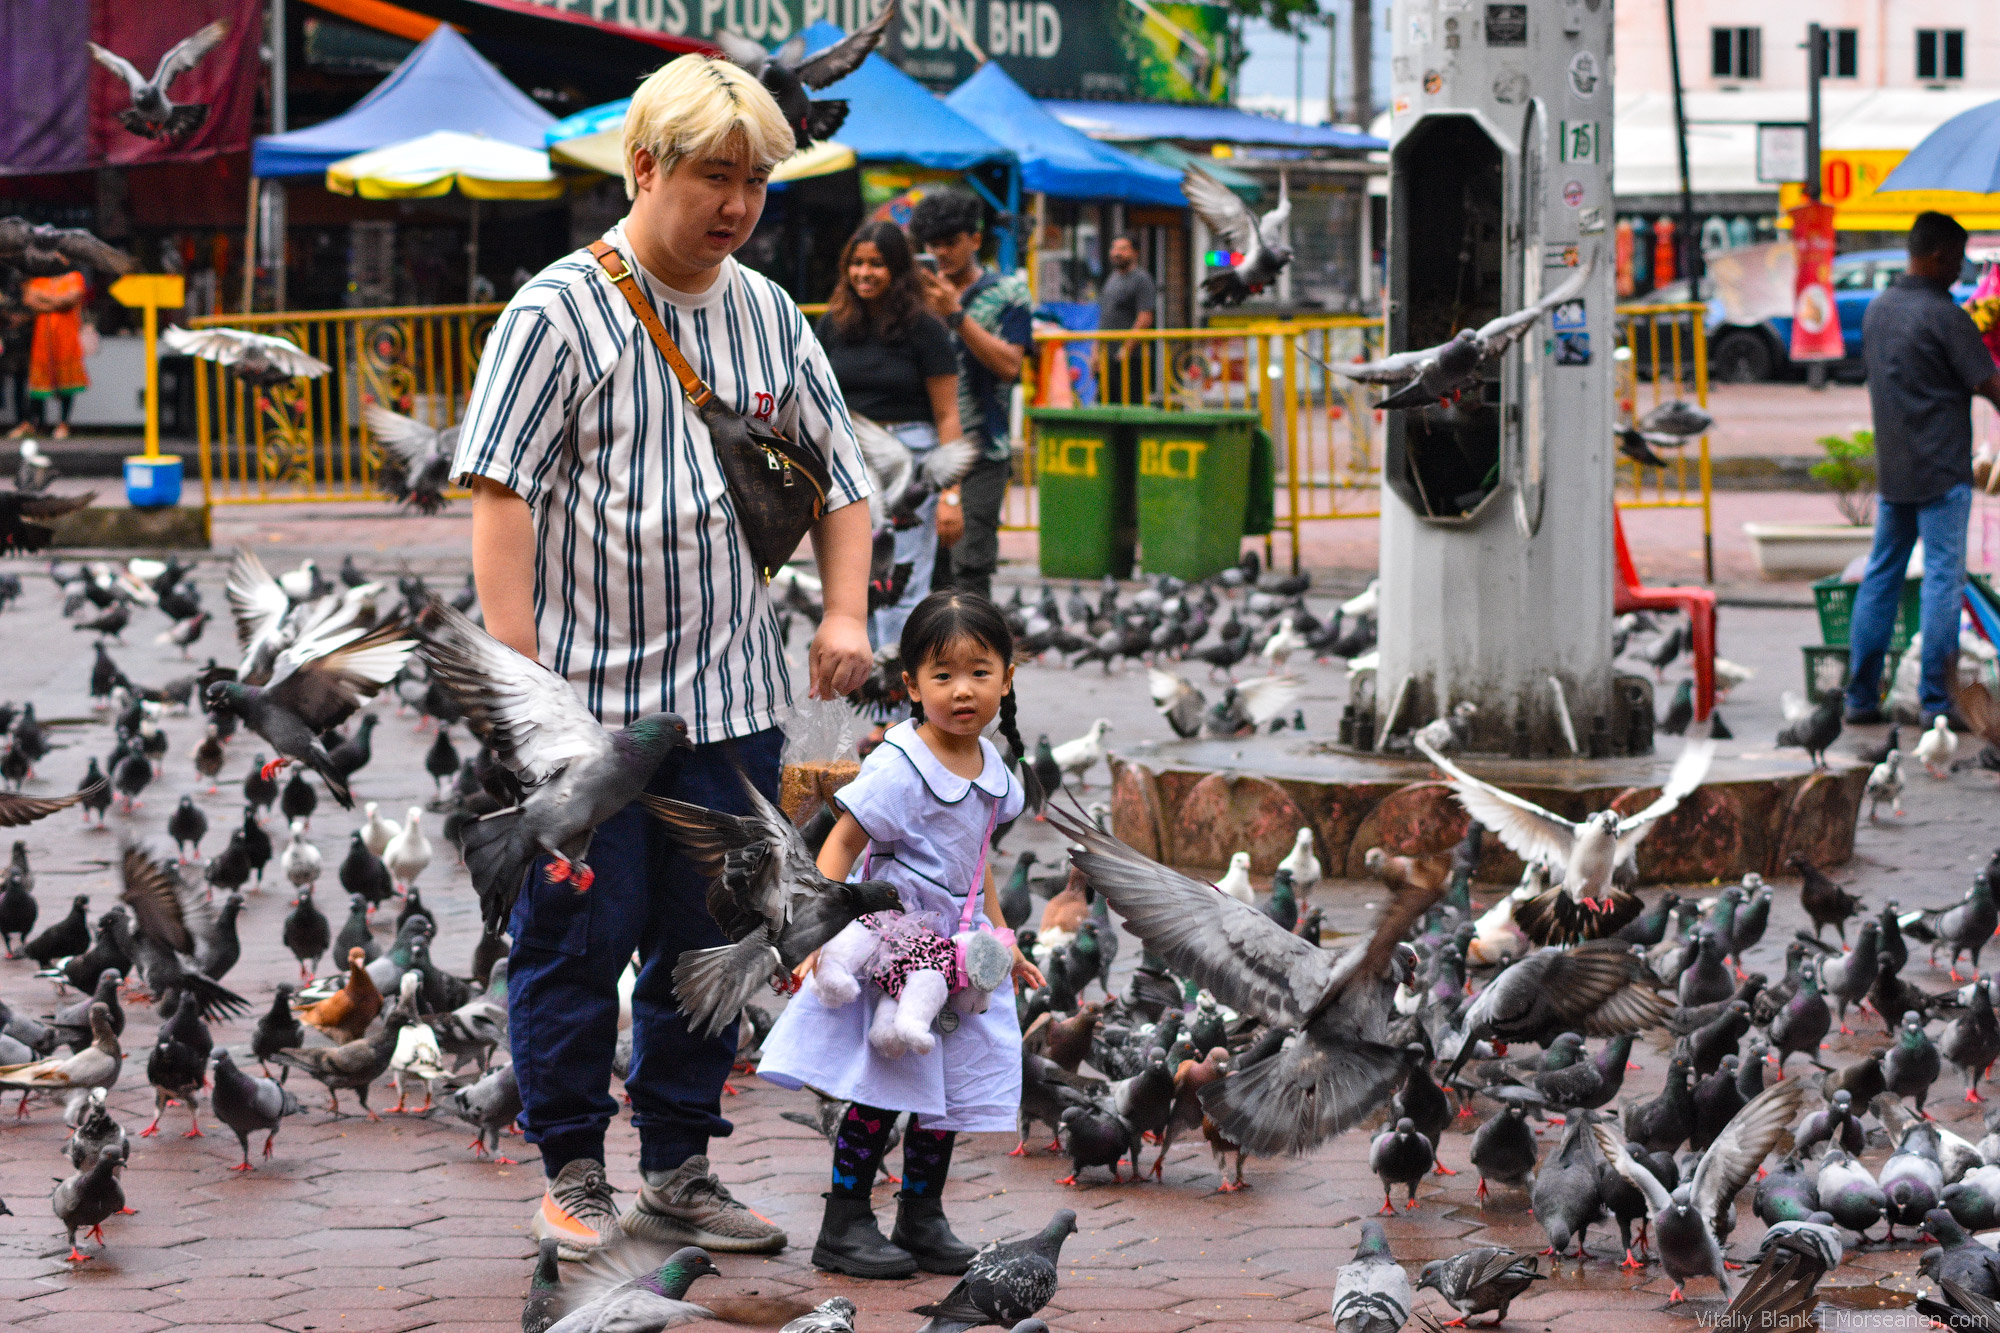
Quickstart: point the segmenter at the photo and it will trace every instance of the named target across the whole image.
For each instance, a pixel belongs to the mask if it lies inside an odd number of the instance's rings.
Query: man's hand
[[[823,618],[810,646],[810,697],[829,700],[845,696],[859,687],[874,663],[865,623],[860,617],[829,612]]]
[[[918,272],[922,282],[926,302],[933,314],[942,320],[948,320],[962,310],[957,289],[948,281],[933,270],[919,265]]]

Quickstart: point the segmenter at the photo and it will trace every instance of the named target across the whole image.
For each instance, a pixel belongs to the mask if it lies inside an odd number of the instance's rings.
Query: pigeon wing
[[[1185,171],[1182,180],[1182,190],[1190,206],[1207,226],[1233,250],[1248,254],[1258,243],[1257,221],[1243,202],[1225,186],[1197,166],[1190,165]]]
[[[760,76],[770,59],[770,55],[761,44],[745,37],[724,30],[716,32],[711,39],[728,59],[754,76]]]
[[[1533,304],[1513,313],[1499,317],[1478,328],[1476,337],[1483,361],[1498,356],[1546,313],[1580,294],[1588,282],[1594,268],[1596,253],[1594,247],[1574,274]]]
[[[1576,825],[1534,803],[1485,782],[1460,769],[1419,736],[1413,739],[1417,749],[1445,774],[1458,799],[1470,816],[1497,836],[1516,856],[1557,866],[1566,865],[1574,842]]]
[[[157,66],[151,83],[164,94],[178,76],[196,66],[226,35],[229,25],[227,20],[217,20],[206,25],[168,50]]]
[[[874,481],[884,515],[893,510],[912,480],[915,470],[913,452],[893,433],[872,420],[854,413],[851,417],[855,439],[862,453],[864,463]]]
[[[968,438],[961,437],[956,440],[944,443],[924,454],[918,465],[919,469],[925,480],[935,487],[943,488],[955,485],[965,477],[978,460],[978,449]]]
[[[1273,251],[1283,250],[1285,243],[1285,235],[1291,211],[1291,206],[1285,174],[1280,172],[1280,199],[1278,205],[1264,215],[1257,225],[1258,238],[1263,248]]]
[[[93,267],[103,271],[121,274],[133,271],[137,266],[136,260],[125,252],[103,241],[84,228],[60,228],[36,228],[35,240],[57,251],[64,258],[81,267]]]
[[[16,827],[32,823],[55,812],[101,793],[106,785],[102,779],[89,787],[59,798],[46,798],[25,796],[18,793],[0,793],[0,827]]]
[[[1327,363],[1326,368],[1345,378],[1362,382],[1384,384],[1401,384],[1418,376],[1427,364],[1435,359],[1437,348],[1432,347],[1411,350],[1386,356],[1369,362],[1350,364]]]
[[[1800,1113],[1804,1092],[1804,1079],[1787,1079],[1768,1088],[1739,1111],[1707,1150],[1694,1172],[1692,1183],[1693,1205],[1701,1218],[1713,1218],[1719,1210],[1731,1203],[1768,1155],[1789,1141],[1789,1129]]]
[[[328,364],[312,356],[287,339],[273,335],[247,334],[262,351],[272,364],[294,376],[312,378],[326,374],[331,368]]]
[[[314,635],[300,640],[280,655],[267,691],[274,700],[299,715],[315,733],[337,727],[400,672],[417,642],[407,636],[407,626],[398,618],[366,631],[348,627],[330,636]]]
[[[170,352],[206,359],[225,366],[232,365],[241,359],[254,335],[233,328],[217,327],[192,330],[174,326],[160,333],[160,341]]]
[[[787,60],[784,48],[778,55],[780,62],[793,67],[801,82],[811,89],[824,88],[853,72],[882,41],[897,13],[898,5],[892,0],[875,19],[808,60]]]
[[[1976,734],[1991,745],[2000,745],[2000,704],[1996,704],[1992,694],[1982,682],[1972,682],[1959,685],[1955,693],[1955,700],[1961,713]]]
[[[196,939],[189,918],[198,906],[178,876],[140,847],[128,846],[123,850],[121,866],[122,882],[121,898],[134,912],[140,933],[181,954],[193,954]]]
[[[1240,683],[1237,687],[1237,697],[1245,713],[1260,728],[1292,706],[1302,692],[1302,684],[1297,678],[1288,676],[1268,676]]]
[[[79,495],[33,494],[20,495],[17,511],[23,517],[34,519],[54,519],[88,507],[95,497],[95,492]]]
[[[586,710],[568,681],[492,637],[434,594],[419,620],[423,640],[418,651],[434,678],[450,693],[474,735],[494,751],[496,759],[530,787],[541,786],[578,759],[609,756],[612,741],[595,717]]]
[[[1591,1133],[1606,1161],[1630,1184],[1640,1192],[1646,1201],[1648,1220],[1654,1219],[1671,1205],[1671,1196],[1654,1174],[1632,1158],[1624,1142],[1601,1122],[1590,1126]]]
[[[399,459],[406,469],[418,469],[440,446],[440,435],[438,431],[408,416],[393,411],[377,403],[371,402],[364,407],[364,420],[370,433]]]
[[[1189,976],[1231,1007],[1279,1025],[1296,1025],[1304,1019],[1307,1005],[1327,993],[1334,978],[1333,956],[1281,929],[1264,914],[1206,885],[1147,859],[1117,839],[1051,806],[1046,816],[1059,831],[1083,847],[1070,856],[1093,890],[1102,893],[1135,933],[1177,973]]]
[[[126,84],[129,90],[136,93],[146,86],[147,81],[134,65],[119,55],[95,43],[87,43],[90,53],[95,60]]]
[[[1676,761],[1659,796],[1642,810],[1620,821],[1617,831],[1619,861],[1629,859],[1655,822],[1669,814],[1691,793],[1700,786],[1710,766],[1715,748],[1713,741],[1702,739],[1689,741]]]

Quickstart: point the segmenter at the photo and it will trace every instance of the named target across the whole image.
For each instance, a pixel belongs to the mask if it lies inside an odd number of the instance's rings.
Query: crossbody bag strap
[[[610,243],[601,239],[589,245],[589,251],[599,262],[605,275],[625,297],[640,323],[678,378],[691,405],[699,411],[716,395],[695,371],[664,326],[656,311],[640,290],[635,276],[621,253]]]
[[[998,815],[1005,794],[1001,797],[993,798],[992,806],[973,877],[961,914],[959,930],[963,932],[973,928],[975,903],[983,900],[983,893],[988,857],[992,836],[997,826]]]

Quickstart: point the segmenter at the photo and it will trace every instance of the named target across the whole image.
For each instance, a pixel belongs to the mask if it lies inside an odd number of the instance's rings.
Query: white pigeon
[[[1715,688],[1719,695],[1726,696],[1734,689],[1754,678],[1756,674],[1756,669],[1742,665],[1718,656],[1714,661]]]
[[[294,602],[304,601],[312,597],[318,582],[316,561],[308,557],[303,559],[297,568],[277,577],[277,582],[282,591]]]
[[[1085,785],[1084,776],[1091,768],[1107,756],[1102,737],[1113,728],[1109,720],[1099,717],[1084,736],[1053,747],[1051,754],[1059,768],[1064,772],[1066,785],[1073,781],[1077,786]]]
[[[1293,848],[1280,862],[1278,868],[1287,871],[1291,874],[1296,893],[1302,902],[1323,876],[1322,866],[1315,854],[1313,831],[1308,827],[1302,827],[1297,831]]]
[[[1353,619],[1377,614],[1380,600],[1380,579],[1373,579],[1362,592],[1340,604],[1339,610],[1344,619]]]
[[[364,805],[365,819],[360,831],[364,845],[374,856],[383,857],[389,844],[401,831],[399,825],[379,817],[377,803],[369,802]]]
[[[1296,631],[1294,616],[1287,614],[1281,618],[1275,631],[1266,642],[1259,655],[1266,661],[1281,667],[1292,652],[1302,650],[1308,646],[1308,639]]]
[[[323,863],[321,854],[316,847],[304,838],[305,820],[295,819],[290,822],[291,838],[281,854],[281,865],[289,883],[298,889],[314,884],[321,875]]]
[[[421,807],[411,806],[408,811],[407,820],[388,844],[382,856],[398,888],[406,890],[412,886],[431,861],[432,847],[420,829]]]
[[[1609,808],[1574,822],[1468,774],[1418,737],[1416,748],[1443,772],[1464,808],[1521,859],[1563,869],[1562,881],[1521,915],[1532,918],[1521,922],[1534,938],[1547,933],[1565,938],[1539,938],[1540,943],[1572,942],[1571,937],[1595,938],[1594,930],[1612,919],[1634,915],[1641,906],[1637,898],[1612,883],[1618,866],[1631,862],[1640,843],[1657,821],[1672,812],[1703,781],[1715,751],[1712,741],[1688,740],[1657,798],[1637,813],[1623,818]],[[1550,929],[1538,932],[1534,919],[1547,919]]]
[[[1951,730],[1947,716],[1940,714],[1934,721],[1932,727],[1924,732],[1915,745],[1915,756],[1933,779],[1945,779],[1948,775],[1950,762],[1955,755],[1959,744],[1957,735]]]
[[[403,1079],[407,1076],[423,1081],[426,1097],[423,1107],[414,1109],[414,1114],[425,1114],[431,1107],[433,1081],[447,1077],[443,1055],[434,1030],[416,1019],[418,1011],[417,994],[422,978],[416,970],[403,973],[398,1004],[410,1020],[400,1030],[388,1065],[400,1097],[391,1112],[404,1112],[406,1096]]]
[[[1246,852],[1240,851],[1232,854],[1228,869],[1222,878],[1216,882],[1215,887],[1229,896],[1248,905],[1255,906],[1255,893],[1250,878],[1251,856]]]
[[[170,352],[197,357],[231,368],[241,379],[262,386],[271,386],[297,378],[315,378],[327,374],[332,366],[311,355],[287,338],[223,327],[188,330],[172,326],[160,335],[160,343]]]
[[[32,437],[21,441],[17,465],[16,485],[18,490],[29,493],[38,492],[46,488],[54,474],[53,463]]]
[[[1901,770],[1902,755],[1900,751],[1891,749],[1883,760],[1874,767],[1867,781],[1865,792],[1870,804],[1869,816],[1875,819],[1880,803],[1891,802],[1893,815],[1900,818],[1904,813],[1901,802],[1904,786]]]

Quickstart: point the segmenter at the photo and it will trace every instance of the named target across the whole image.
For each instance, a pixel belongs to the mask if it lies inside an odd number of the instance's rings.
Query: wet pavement
[[[293,1075],[305,1112],[284,1122],[272,1160],[234,1175],[235,1141],[201,1108],[205,1138],[184,1138],[186,1111],[169,1110],[159,1137],[136,1139],[124,1186],[137,1215],[112,1219],[88,1262],[74,1266],[46,1201],[65,1136],[57,1107],[37,1102],[23,1121],[0,1112],[0,1193],[16,1215],[0,1219],[0,1325],[42,1332],[121,1333],[246,1326],[294,1331],[517,1328],[532,1250],[526,1224],[542,1183],[533,1148],[505,1139],[512,1166],[473,1160],[470,1129],[445,1114],[332,1118],[317,1085]],[[1382,1196],[1366,1165],[1367,1134],[1353,1133],[1298,1161],[1251,1161],[1245,1193],[1219,1194],[1216,1165],[1199,1139],[1172,1149],[1161,1182],[1114,1185],[1099,1171],[1074,1188],[1055,1183],[1068,1166],[1042,1154],[1010,1159],[1011,1136],[978,1136],[960,1144],[946,1205],[961,1235],[977,1242],[1037,1229],[1057,1207],[1078,1210],[1049,1321],[1070,1333],[1159,1333],[1332,1324],[1327,1312],[1335,1275]],[[703,1279],[693,1293],[846,1294],[860,1306],[863,1333],[916,1329],[914,1307],[948,1289],[946,1278],[872,1284],[817,1273],[807,1262],[828,1166],[824,1141],[779,1116],[809,1100],[744,1077],[725,1108],[737,1131],[712,1147],[720,1178],[743,1199],[788,1229],[794,1246],[773,1258],[719,1256],[723,1279]],[[1972,771],[1941,782],[1912,775],[1905,819],[1863,827],[1854,863],[1835,872],[1877,902],[1894,895],[1908,907],[1954,901],[1992,849],[1993,779]],[[60,621],[52,587],[34,565],[15,561],[28,592],[0,617],[0,699],[33,699],[58,740],[29,792],[69,791],[90,757],[109,751],[110,726],[87,701],[88,639]],[[127,836],[165,849],[164,822],[182,793],[197,790],[189,754],[200,732],[197,718],[168,717],[165,775],[105,831],[87,829],[71,810],[24,830],[46,926],[78,892],[101,913],[117,898],[110,862]],[[309,549],[335,563],[341,550],[393,578],[400,556],[450,588],[462,577],[457,519],[394,526],[351,508],[277,533],[257,510],[218,514],[218,543],[253,536],[275,573]],[[1593,1229],[1588,1262],[1567,1258],[1510,1315],[1509,1327],[1572,1330],[1687,1327],[1662,1309],[1670,1285],[1655,1267],[1635,1277],[1618,1270],[1615,1227]],[[1542,1249],[1525,1197],[1502,1189],[1482,1208],[1467,1161],[1469,1118],[1447,1138],[1442,1158],[1462,1174],[1428,1181],[1415,1209],[1385,1222],[1395,1254],[1410,1266],[1483,1242]],[[1023,731],[1063,740],[1107,716],[1113,749],[1169,734],[1146,701],[1144,672],[1024,666],[1020,674]],[[1768,748],[1781,688],[1798,688],[1798,644],[1815,638],[1810,611],[1728,609],[1722,623],[1724,653],[1759,672],[1724,708],[1739,737]],[[395,818],[434,795],[421,759],[433,736],[384,699],[373,762],[356,777],[357,795]],[[245,954],[226,981],[260,1010],[297,969],[278,939],[290,898],[275,858],[240,922]],[[1877,1318],[1875,1304],[1905,1301],[1921,1243],[1865,1248],[1829,1281],[1829,1323]],[[425,819],[438,853],[417,886],[440,921],[439,962],[465,971],[477,936],[477,906],[430,814]],[[126,1065],[110,1104],[135,1136],[154,1109],[143,1066],[158,1023],[148,1007],[131,1006]],[[156,685],[191,668],[153,638],[164,621],[142,612],[112,654],[135,680]],[[346,910],[333,870],[358,819],[322,800],[309,829],[327,864],[318,899],[337,930]],[[238,787],[259,742],[246,736],[231,743],[219,795],[195,797],[212,824],[203,852],[214,854],[243,809]],[[1339,669],[1293,662],[1307,681],[1303,712],[1313,732],[1330,732],[1345,694]],[[1335,932],[1364,929],[1380,890],[1371,884],[1326,884],[1315,895]],[[0,962],[0,997],[29,1014],[47,1013],[57,994],[25,961]],[[1802,923],[1794,881],[1781,884],[1772,926],[1749,962],[1775,975],[1789,934]],[[623,1191],[636,1187],[636,1138],[621,1118],[610,1137],[611,1181]],[[1657,1092],[1665,1061],[1658,1041],[1641,1044],[1625,1096],[1642,1100]],[[1975,1141],[1983,1131],[1948,1074],[1932,1105],[1945,1122]],[[1020,827],[1006,843],[1001,866],[1029,847],[1051,860],[1061,849],[1044,827]],[[1838,1038],[1823,1058],[1840,1065],[1880,1039],[1872,1018],[1865,1038]],[[1745,1201],[1731,1251],[1749,1253],[1761,1231]],[[222,617],[219,562],[200,573],[208,607]],[[245,1050],[248,1020],[215,1025],[217,1041]],[[1917,956],[1907,976],[1929,990],[1946,983]],[[227,628],[218,622],[196,652],[225,654]],[[1695,1283],[1692,1313],[1715,1309],[1709,1284]],[[1426,1292],[1418,1306],[1441,1318],[1451,1313]],[[1139,952],[1128,937],[1116,985]],[[369,1098],[379,1110],[395,1100],[381,1084]],[[1101,767],[1083,798],[1105,796]],[[886,1185],[876,1199],[885,1219],[893,1207]]]

